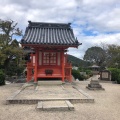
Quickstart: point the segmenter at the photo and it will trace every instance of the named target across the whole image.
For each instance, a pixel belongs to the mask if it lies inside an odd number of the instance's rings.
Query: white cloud
[[[81,45],[80,45],[78,49],[72,48],[70,48],[68,53],[82,59],[84,56],[85,51],[89,48],[93,46],[101,46],[102,43],[107,44],[115,44],[120,45],[120,33],[117,33],[113,34],[100,34],[97,36],[80,36],[78,37],[79,41],[83,44]]]
[[[48,22],[60,22],[65,23],[72,22],[73,32],[74,30],[75,35],[82,44],[78,49],[72,48],[71,48],[69,53],[78,57],[82,58],[84,54],[85,50],[93,45],[100,44],[101,42],[106,43],[113,44],[111,43],[118,44],[120,43],[120,1],[118,0],[66,0],[29,0],[31,1],[25,0],[0,0],[0,14],[1,18],[0,19],[11,19],[18,22],[19,27],[24,30],[28,23],[26,22],[29,20],[33,21]],[[89,36],[83,31],[90,31],[94,34],[97,36]]]

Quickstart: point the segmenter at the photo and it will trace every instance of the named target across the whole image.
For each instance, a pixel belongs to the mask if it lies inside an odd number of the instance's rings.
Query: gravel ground
[[[0,86],[0,120],[120,120],[120,85],[111,83],[101,83],[105,91],[91,91],[87,89],[86,88],[86,87],[89,82],[90,81],[84,81],[82,82],[77,82],[77,84],[81,89],[85,91],[89,94],[94,97],[95,101],[95,103],[80,103],[74,104],[75,108],[75,111],[39,111],[35,109],[37,105],[36,104],[32,105],[18,104],[12,104],[6,105],[5,99],[22,86],[22,84],[11,84],[3,86]]]

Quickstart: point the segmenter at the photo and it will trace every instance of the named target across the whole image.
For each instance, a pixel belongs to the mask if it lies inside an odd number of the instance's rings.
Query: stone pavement
[[[31,84],[25,85],[21,89],[17,91],[7,99],[7,102],[10,103],[16,103],[21,104],[19,103],[26,104],[24,103],[29,104],[34,104],[39,102],[40,101],[53,101],[68,100],[73,103],[84,102],[94,102],[94,99],[92,97],[88,96],[87,97],[85,92],[80,90],[81,89],[76,87],[78,86],[73,85],[69,83],[70,84],[56,85],[46,85],[36,86]]]

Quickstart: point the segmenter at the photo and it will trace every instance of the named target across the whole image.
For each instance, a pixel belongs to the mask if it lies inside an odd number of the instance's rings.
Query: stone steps
[[[94,99],[92,98],[88,98],[84,99],[80,98],[82,99],[79,98],[79,99],[74,98],[76,99],[72,98],[71,99],[63,98],[56,98],[58,99],[52,98],[54,99],[7,99],[6,102],[8,104],[36,104],[40,101],[63,101],[61,100],[65,101],[63,100],[69,100],[71,102],[76,104],[77,103],[94,103]]]
[[[54,81],[46,80],[44,81],[38,81],[38,85],[62,85],[63,83],[61,80],[57,81],[52,80]]]
[[[64,101],[39,101],[37,107],[38,110],[53,111],[54,109],[55,111],[58,110],[56,111],[63,110],[74,110],[74,106],[73,105],[70,101],[66,100]]]

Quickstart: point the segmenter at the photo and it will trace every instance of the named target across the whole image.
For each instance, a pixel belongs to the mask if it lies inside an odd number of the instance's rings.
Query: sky
[[[120,0],[0,0],[0,19],[5,20],[12,20],[16,22],[18,22],[18,27],[23,30],[23,34],[27,26],[29,20],[35,22],[42,22],[71,23],[71,26],[75,35],[80,43],[82,43],[83,44],[78,47],[78,49],[74,48],[70,48],[68,53],[82,59],[84,57],[85,51],[89,48],[93,46],[98,46],[102,44],[115,44],[120,45]]]

